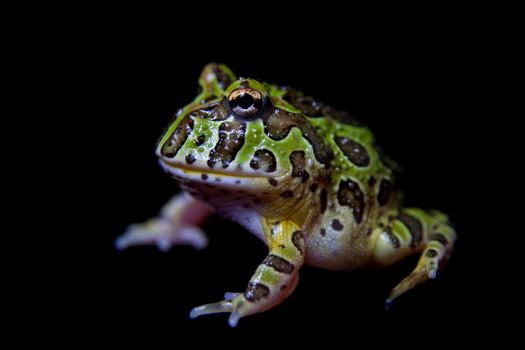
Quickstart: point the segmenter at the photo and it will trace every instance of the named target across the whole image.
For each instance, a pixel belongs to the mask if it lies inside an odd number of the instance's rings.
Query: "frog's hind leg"
[[[374,265],[390,265],[404,257],[416,253],[422,253],[417,265],[410,275],[403,279],[391,292],[385,303],[385,307],[389,306],[394,299],[415,286],[430,279],[435,278],[439,267],[452,251],[456,235],[445,214],[437,211],[426,211],[416,208],[406,208],[398,212],[387,212],[373,233],[375,240],[372,260]]]
[[[155,244],[160,250],[165,251],[169,250],[172,245],[190,245],[198,249],[202,249],[207,246],[208,240],[206,236],[199,226],[210,214],[211,210],[206,204],[183,192],[176,195],[169,201],[162,208],[159,216],[151,219],[143,223],[130,225],[123,234],[116,239],[115,246],[117,249],[122,250],[134,245],[146,245]]]

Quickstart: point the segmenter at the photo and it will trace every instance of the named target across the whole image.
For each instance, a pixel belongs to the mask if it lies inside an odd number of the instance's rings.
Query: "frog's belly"
[[[327,234],[324,236],[318,235],[307,237],[305,241],[306,254],[305,259],[305,263],[309,265],[332,270],[350,270],[360,268],[367,264],[371,256],[368,241],[357,239],[350,234],[333,235]]]

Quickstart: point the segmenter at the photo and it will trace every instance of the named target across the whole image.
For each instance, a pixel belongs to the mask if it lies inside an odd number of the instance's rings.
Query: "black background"
[[[477,134],[476,111],[473,106],[480,103],[474,92],[482,82],[470,42],[460,35],[429,32],[415,36],[394,35],[356,42],[351,40],[328,43],[321,37],[294,44],[262,36],[257,40],[223,38],[212,46],[204,37],[187,42],[188,37],[180,32],[158,39],[153,32],[143,36],[139,30],[123,37],[115,30],[89,49],[80,49],[81,60],[72,72],[72,80],[84,82],[81,109],[88,117],[77,127],[85,142],[83,175],[87,175],[80,185],[81,203],[74,208],[81,226],[74,235],[83,249],[68,249],[81,262],[65,280],[69,287],[59,293],[69,330],[84,342],[115,341],[179,344],[183,338],[196,342],[231,342],[263,344],[271,340],[295,343],[323,340],[329,345],[342,341],[349,346],[354,342],[402,344],[408,341],[421,342],[432,333],[437,338],[469,335],[483,310],[478,307],[482,299],[476,266],[479,243],[491,232],[477,227],[478,179],[472,176],[479,163],[473,136]],[[451,260],[436,280],[426,283],[400,297],[387,312],[383,310],[383,302],[393,287],[411,271],[417,259],[413,257],[391,268],[380,271],[332,272],[304,266],[296,291],[281,305],[264,313],[242,319],[236,329],[229,329],[226,315],[212,315],[190,320],[188,315],[193,306],[221,300],[225,291],[243,291],[251,275],[266,253],[265,245],[236,225],[214,216],[203,226],[211,242],[204,252],[185,247],[175,247],[168,253],[161,253],[153,247],[139,247],[118,253],[113,247],[114,240],[128,224],[143,221],[155,215],[163,204],[177,191],[176,185],[160,170],[153,153],[157,139],[175,111],[192,100],[197,92],[197,79],[203,66],[212,61],[226,63],[237,75],[295,87],[323,102],[348,111],[370,127],[387,153],[403,167],[404,173],[399,180],[407,206],[439,209],[449,214],[456,227],[459,239]]]

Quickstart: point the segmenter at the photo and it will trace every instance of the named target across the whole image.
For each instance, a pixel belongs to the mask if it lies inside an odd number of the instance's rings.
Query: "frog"
[[[268,253],[256,269],[244,291],[225,293],[222,300],[192,308],[189,318],[218,313],[229,313],[229,326],[235,327],[241,318],[271,309],[285,300],[297,287],[301,266],[307,265],[329,270],[344,271],[359,269],[388,267],[408,256],[418,254],[418,261],[413,271],[393,288],[385,302],[386,309],[397,298],[417,285],[436,277],[439,269],[449,258],[456,240],[456,232],[447,215],[437,210],[401,206],[401,190],[396,188],[397,165],[381,149],[371,131],[348,113],[331,107],[291,87],[266,83],[254,79],[238,77],[224,64],[210,63],[204,67],[199,78],[200,93],[192,102],[177,111],[158,141],[155,152],[162,169],[177,182],[181,190],[162,207],[159,216],[143,223],[130,225],[115,241],[116,248],[122,250],[131,246],[152,244],[167,252],[173,245],[189,245],[201,250],[207,246],[208,240],[201,226],[212,213],[235,222],[254,235],[268,247]]]

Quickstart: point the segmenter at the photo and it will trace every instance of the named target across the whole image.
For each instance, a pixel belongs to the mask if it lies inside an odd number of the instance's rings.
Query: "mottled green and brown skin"
[[[210,64],[204,68],[199,80],[202,91],[194,101],[179,111],[159,141],[157,154],[164,170],[177,180],[186,194],[177,195],[164,209],[160,217],[140,226],[133,226],[116,242],[119,248],[142,243],[157,243],[162,249],[181,242],[203,247],[207,241],[197,226],[212,210],[241,224],[267,244],[270,251],[256,271],[244,293],[226,293],[224,301],[192,309],[192,317],[215,312],[230,312],[230,323],[233,327],[241,317],[268,309],[284,300],[294,289],[298,280],[298,272],[303,263],[333,270],[347,270],[372,266],[388,266],[413,253],[421,253],[416,269],[392,291],[387,304],[413,286],[435,276],[440,262],[451,252],[456,234],[443,213],[413,208],[401,208],[397,199],[392,164],[383,156],[370,131],[343,112],[337,111],[291,88],[262,83],[251,79],[239,79],[224,65]]]

